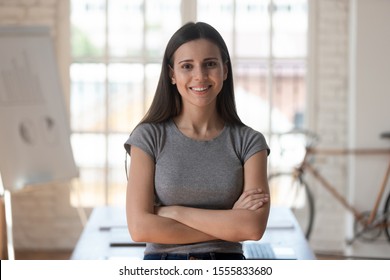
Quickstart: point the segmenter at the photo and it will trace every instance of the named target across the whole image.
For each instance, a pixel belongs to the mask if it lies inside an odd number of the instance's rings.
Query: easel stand
[[[5,221],[5,226],[7,245],[7,250],[8,260],[15,260],[15,255],[13,237],[13,229],[12,214],[11,195],[10,191],[2,189],[2,196],[4,201]]]

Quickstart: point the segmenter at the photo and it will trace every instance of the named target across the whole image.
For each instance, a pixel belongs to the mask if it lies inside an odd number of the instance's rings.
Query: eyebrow
[[[195,60],[191,59],[184,59],[186,60],[182,60],[177,63],[179,64],[188,62],[192,62]],[[210,58],[205,58],[203,61],[219,60],[218,59],[217,57],[208,57]]]

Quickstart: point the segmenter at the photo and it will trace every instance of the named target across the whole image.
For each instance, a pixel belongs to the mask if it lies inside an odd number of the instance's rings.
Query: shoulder
[[[243,135],[245,136],[248,135],[261,134],[261,133],[246,125],[234,125],[233,128],[238,131]]]
[[[150,152],[158,147],[159,142],[163,137],[165,133],[167,122],[162,122],[160,123],[140,123],[131,133],[129,137],[125,143],[125,148],[129,154],[130,152],[130,148],[132,145],[137,146],[141,148],[146,149]]]
[[[230,130],[233,135],[240,140],[244,142],[249,141],[253,141],[266,142],[264,135],[260,132],[248,126],[244,125],[230,125]]]
[[[162,122],[164,123],[141,123],[138,125],[136,127],[132,132],[130,135],[130,137],[147,136],[156,136],[162,133],[164,133],[163,132],[165,128],[166,122]]]
[[[244,162],[253,154],[262,150],[267,150],[267,154],[271,153],[266,140],[262,133],[248,126],[244,125],[229,125],[230,133],[237,151],[239,151],[240,156],[243,162]]]

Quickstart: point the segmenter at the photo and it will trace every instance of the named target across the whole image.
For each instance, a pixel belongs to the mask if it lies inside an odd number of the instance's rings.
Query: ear
[[[226,62],[225,64],[224,62],[223,69],[224,74],[223,72],[224,77],[223,75],[223,80],[226,80],[228,75],[228,62]]]
[[[171,65],[168,64],[169,70],[169,76],[171,80],[172,85],[173,84],[176,84],[175,76],[174,75],[174,71]]]

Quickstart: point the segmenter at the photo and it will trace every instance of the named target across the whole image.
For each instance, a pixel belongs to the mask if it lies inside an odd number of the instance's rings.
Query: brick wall
[[[51,33],[55,47],[59,66],[59,70],[66,100],[69,102],[69,67],[70,55],[69,51],[70,47],[69,15],[70,11],[69,0],[0,0],[0,25],[16,25],[29,26],[33,25],[46,26],[50,27]]]
[[[70,183],[62,183],[30,187],[12,194],[13,227],[14,231],[14,245],[16,250],[49,249],[71,250],[76,243],[82,230],[82,224],[75,208],[70,205]],[[66,100],[69,98],[69,16],[69,0],[0,0],[0,26],[10,25],[17,26],[49,26],[55,47],[59,68],[60,76]]]
[[[76,243],[82,231],[82,224],[80,218],[78,217],[76,209],[71,206],[69,200],[69,184],[54,184],[28,187],[22,191],[14,194],[12,200],[14,231],[14,241],[16,250],[72,250]]]
[[[315,56],[312,64],[314,75],[312,72],[311,101],[312,112],[310,121],[311,127],[319,134],[321,139],[320,143],[321,147],[346,147],[348,138],[348,59],[349,37],[349,0],[323,0],[319,1],[312,1],[314,22],[311,27],[311,50]],[[330,195],[324,188],[314,185],[316,201],[316,217],[315,226],[310,243],[315,250],[334,251],[341,251],[345,246],[345,211]],[[347,179],[346,174],[347,168],[345,159],[341,157],[334,157],[324,159],[318,158],[318,166],[321,171],[338,189],[342,193],[346,193]]]

